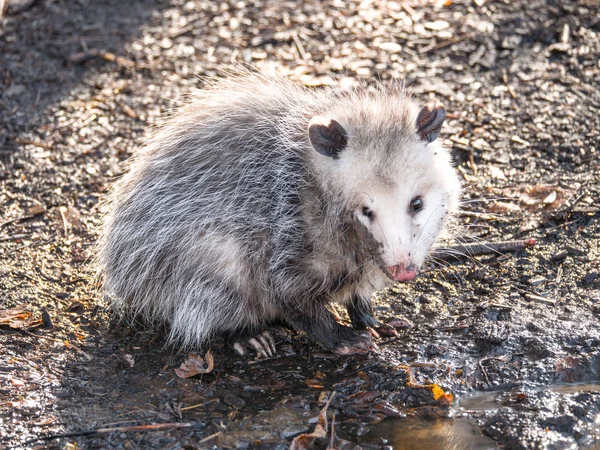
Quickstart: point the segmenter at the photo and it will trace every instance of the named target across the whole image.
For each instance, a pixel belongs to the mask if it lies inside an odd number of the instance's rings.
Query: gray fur
[[[375,177],[378,186],[387,186],[403,174],[427,171],[427,167],[411,162],[421,147],[415,125],[418,109],[400,86],[365,88],[344,92],[338,89],[308,90],[285,80],[245,74],[214,82],[202,90],[159,131],[133,162],[129,171],[115,186],[98,251],[98,262],[104,277],[104,290],[118,310],[151,323],[170,323],[171,338],[186,347],[200,346],[217,333],[258,333],[274,322],[284,322],[299,329],[306,328],[297,317],[315,318],[317,322],[328,313],[325,307],[330,301],[359,301],[368,306],[370,293],[388,283],[379,257],[380,245],[356,218],[357,199],[347,193],[350,178]],[[307,125],[314,116],[334,116],[348,132],[352,151],[362,167],[340,167],[339,162],[315,152],[307,136]],[[446,219],[427,232],[436,238]],[[320,343],[325,346],[328,331],[324,329]],[[455,176],[446,156],[450,176]]]

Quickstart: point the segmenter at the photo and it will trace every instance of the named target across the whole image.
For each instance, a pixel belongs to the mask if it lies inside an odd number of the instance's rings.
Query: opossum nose
[[[417,267],[411,263],[407,266],[404,264],[399,264],[394,266],[388,267],[388,272],[391,278],[395,281],[403,282],[413,280],[417,274]]]

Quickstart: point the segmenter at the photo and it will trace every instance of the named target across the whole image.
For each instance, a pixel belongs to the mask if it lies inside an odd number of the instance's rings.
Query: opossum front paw
[[[395,328],[387,324],[381,324],[378,326],[370,329],[372,335],[377,339],[381,338],[382,337],[393,337],[398,336],[398,333]]]
[[[356,298],[348,305],[347,310],[352,324],[355,329],[362,330],[367,329],[374,338],[378,339],[382,337],[388,337],[397,336],[398,334],[392,326],[379,322],[373,315],[372,304],[368,301],[363,300]]]
[[[378,346],[373,342],[372,337],[368,332],[356,332],[354,331],[351,336],[340,342],[338,346],[332,349],[332,352],[338,354],[343,355],[362,354],[379,350]]]
[[[240,338],[233,343],[233,348],[241,357],[245,356],[247,352],[247,348],[251,348],[260,356],[265,358],[274,356],[276,353],[276,349],[275,342],[272,336],[268,331],[265,331],[253,337]]]

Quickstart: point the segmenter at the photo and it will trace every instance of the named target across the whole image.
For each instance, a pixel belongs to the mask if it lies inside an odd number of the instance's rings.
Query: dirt
[[[562,1],[331,2],[255,2],[38,0],[14,3],[0,20],[0,310],[24,306],[14,329],[0,324],[0,446],[10,448],[287,448],[295,436],[313,431],[320,410],[335,391],[327,412],[334,420],[335,448],[417,448],[592,449],[600,446],[600,166],[598,159],[600,128],[600,4],[594,0]],[[405,317],[399,337],[379,340],[380,352],[350,357],[330,355],[287,330],[276,330],[279,352],[274,360],[241,359],[221,340],[210,347],[215,360],[213,372],[183,380],[174,373],[188,354],[164,346],[164,330],[133,329],[119,323],[105,309],[89,263],[105,206],[101,203],[112,181],[126,169],[124,164],[159,121],[204,82],[196,76],[214,76],[234,64],[244,64],[295,79],[309,86],[403,79],[419,99],[435,98],[445,103],[449,118],[440,136],[455,156],[465,188],[463,209],[454,228],[454,241],[487,243],[515,239],[536,239],[536,246],[510,252],[432,260],[416,281],[391,288],[375,299],[379,318]],[[140,431],[92,430],[164,423],[166,428]],[[315,449],[327,447],[331,430],[326,438],[314,440]],[[67,432],[69,437],[39,439]]]

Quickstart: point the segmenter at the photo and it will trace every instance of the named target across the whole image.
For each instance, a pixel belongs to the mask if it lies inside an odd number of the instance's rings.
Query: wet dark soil
[[[596,0],[558,1],[553,0],[401,2],[261,2],[39,0],[10,8],[0,22],[0,311],[22,305],[33,314],[29,321],[0,326],[0,447],[35,448],[287,448],[296,435],[313,430],[320,410],[335,391],[328,413],[334,420],[335,448],[421,448],[592,449],[600,446],[600,162],[600,5]],[[195,76],[213,75],[237,62],[315,86],[404,79],[419,99],[435,98],[445,103],[449,118],[441,136],[456,158],[465,187],[464,206],[452,238],[461,242],[487,242],[536,238],[536,246],[505,253],[432,260],[416,282],[395,287],[377,297],[376,313],[381,319],[403,316],[407,325],[396,338],[379,341],[379,353],[347,357],[326,354],[300,336],[276,329],[279,355],[269,360],[242,360],[220,340],[211,345],[216,365],[211,373],[181,380],[174,371],[188,355],[164,346],[164,332],[120,325],[106,312],[88,266],[107,189],[156,123],[203,82]],[[166,423],[168,428],[140,431],[115,430],[84,434],[85,430]],[[77,435],[43,440],[34,439],[62,433]],[[314,441],[315,448],[326,448],[329,438]]]

